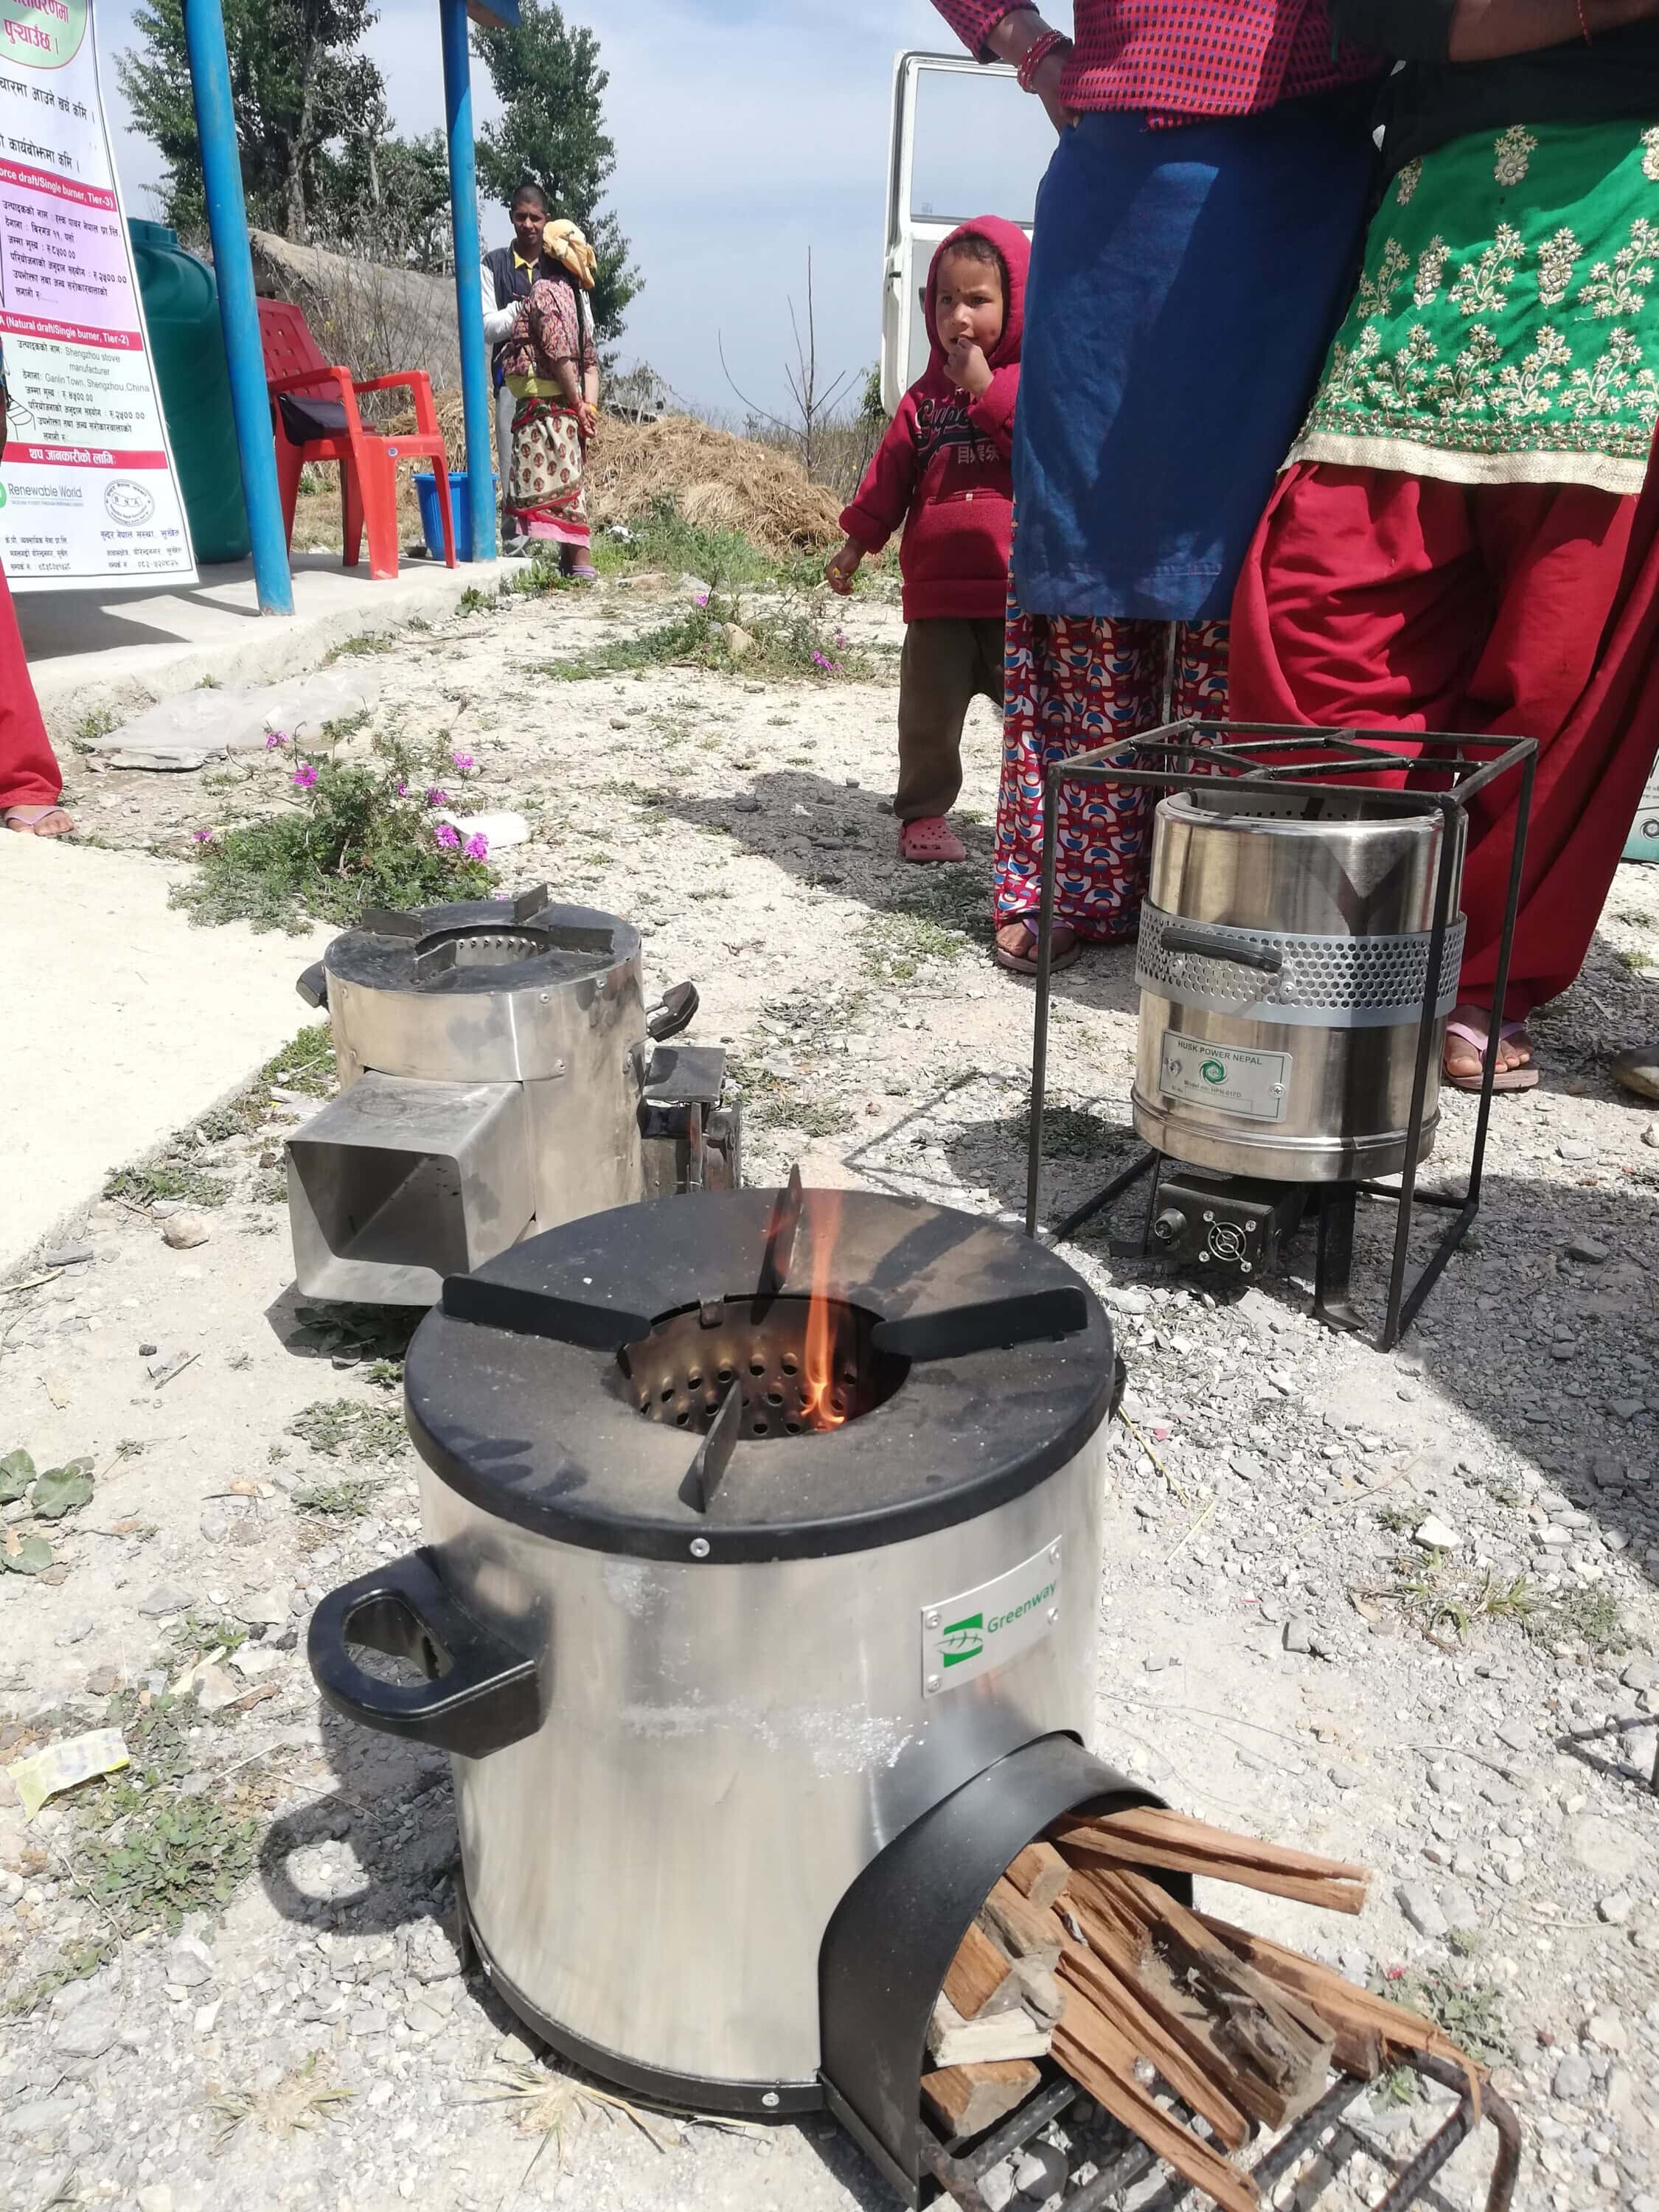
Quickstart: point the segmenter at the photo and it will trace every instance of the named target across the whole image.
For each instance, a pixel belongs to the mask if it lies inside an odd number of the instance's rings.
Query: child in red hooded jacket
[[[967,854],[945,819],[962,788],[961,739],[968,708],[975,695],[1004,704],[1004,625],[1013,510],[1011,456],[1030,241],[1018,227],[988,216],[964,224],[942,242],[932,262],[924,301],[933,344],[929,368],[907,394],[852,503],[840,519],[848,537],[825,572],[833,589],[847,594],[865,554],[878,552],[902,522],[903,610],[908,626],[901,666],[898,721],[900,772],[895,802],[902,857],[917,862],[962,861]]]

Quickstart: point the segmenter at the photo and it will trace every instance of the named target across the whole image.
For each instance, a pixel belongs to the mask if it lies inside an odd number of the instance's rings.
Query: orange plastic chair
[[[434,459],[446,566],[457,565],[447,461],[428,376],[420,371],[356,380],[347,368],[328,363],[297,304],[261,298],[258,305],[286,535],[290,546],[301,472],[307,463],[332,461],[340,465],[344,567],[356,567],[366,527],[371,578],[395,579],[399,572],[395,465],[400,459],[428,458]],[[295,443],[288,436],[276,402],[282,393],[339,400],[347,422],[344,431]],[[410,393],[417,427],[413,434],[388,438],[364,427],[357,404],[360,394],[404,388]]]

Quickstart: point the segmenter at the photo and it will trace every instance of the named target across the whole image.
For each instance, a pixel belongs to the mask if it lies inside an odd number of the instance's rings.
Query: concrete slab
[[[177,866],[148,857],[0,833],[0,1031],[7,1041],[8,1079],[0,1087],[0,1272],[12,1268],[96,1194],[111,1170],[143,1158],[174,1132],[234,1094],[308,1018],[295,981],[332,933],[256,935],[243,925],[198,930],[166,903]]]
[[[206,568],[196,589],[19,595],[15,605],[31,674],[52,738],[65,745],[82,732],[88,719],[125,720],[156,700],[191,690],[209,678],[220,684],[271,684],[316,666],[331,649],[356,635],[391,634],[419,615],[431,621],[448,613],[468,587],[488,590],[523,565],[515,560],[446,569],[441,564],[406,562],[396,580],[372,581],[365,566],[354,572],[341,568],[337,554],[317,553],[294,556],[295,615],[291,619],[260,617],[249,562]]]

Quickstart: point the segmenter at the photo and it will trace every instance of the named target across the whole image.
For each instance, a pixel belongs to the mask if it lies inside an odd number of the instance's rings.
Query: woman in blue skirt
[[[1176,716],[1225,714],[1227,613],[1238,570],[1350,294],[1368,210],[1374,158],[1370,119],[1382,58],[1335,40],[1325,0],[1074,0],[1075,40],[1009,0],[933,0],[978,57],[1012,62],[1055,122],[1060,140],[1038,198],[1014,455],[1016,531],[1009,615],[1004,757],[995,862],[996,959],[1019,972],[1035,969],[1044,769],[1054,760],[1124,738]],[[1145,794],[1061,787],[1056,878],[1055,960],[1075,960],[1082,942],[1118,939],[1134,927],[1145,871]]]

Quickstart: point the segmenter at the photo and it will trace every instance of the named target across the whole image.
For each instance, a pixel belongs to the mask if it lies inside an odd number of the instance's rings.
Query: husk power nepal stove
[[[1496,1061],[1487,1057],[1467,1183],[1455,1195],[1418,1191],[1417,1173],[1436,1144],[1444,1025],[1456,998],[1465,929],[1458,902],[1472,815],[1513,823],[1510,863],[1492,998],[1504,1003],[1537,753],[1533,739],[1413,735],[1410,755],[1391,732],[1187,720],[1050,765],[1046,780],[1026,1220],[1035,1237],[1041,1214],[1060,788],[1141,790],[1158,795],[1134,970],[1140,994],[1132,1131],[1146,1147],[1050,1232],[1061,1243],[1143,1181],[1146,1203],[1139,1234],[1111,1239],[1115,1255],[1158,1259],[1235,1285],[1281,1270],[1304,1224],[1316,1224],[1313,1314],[1337,1331],[1363,1327],[1351,1292],[1357,1209],[1362,1197],[1397,1208],[1379,1348],[1396,1344],[1478,1213]],[[1417,1206],[1445,1207],[1454,1217],[1408,1285],[1409,1243]]]
[[[785,1190],[689,1194],[568,1222],[447,1282],[405,1362],[406,1417],[420,1458],[423,1545],[330,1594],[312,1620],[308,1659],[325,1701],[349,1720],[452,1753],[460,1838],[464,1935],[496,1993],[541,2039],[605,2082],[690,2109],[780,2118],[828,2107],[909,2207],[949,2194],[967,2212],[988,2212],[983,2177],[1023,2145],[1065,2179],[1066,2154],[1042,2137],[1079,2093],[1052,2062],[1020,2108],[977,2140],[946,2141],[925,2114],[920,2091],[931,2021],[957,1948],[1006,1868],[1054,1821],[1162,1802],[1082,1747],[1092,1728],[1106,1426],[1122,1382],[1106,1312],[1060,1256],[998,1224],[908,1198],[802,1191],[797,1175]],[[1364,2085],[1342,2080],[1257,2165],[1261,2186],[1287,2172]],[[1378,2209],[1401,2212],[1481,2117],[1468,2094]],[[1153,2151],[1126,2136],[1113,2164],[1066,2197],[1068,2212],[1097,2212],[1156,2165]],[[1509,2206],[1519,2149],[1511,2115],[1487,2097],[1504,2142],[1487,2212]],[[1427,2059],[1420,2066],[1462,2093],[1462,2074]],[[1185,1900],[1186,1877],[1155,1876]]]
[[[447,1275],[468,1271],[539,1229],[641,1198],[733,1185],[741,1179],[739,1103],[731,1096],[724,1051],[673,1043],[696,1015],[699,994],[690,982],[678,984],[647,1011],[638,930],[608,912],[554,903],[544,885],[510,898],[450,903],[410,914],[371,910],[299,979],[301,997],[330,1011],[342,1092],[287,1143],[290,1218],[298,1287],[310,1297],[429,1306]]]

